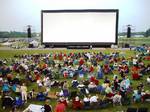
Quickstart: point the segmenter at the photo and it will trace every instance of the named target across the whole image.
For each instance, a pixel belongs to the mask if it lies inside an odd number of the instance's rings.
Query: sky
[[[146,31],[149,27],[150,29],[150,9],[149,4],[150,6],[150,0],[0,0],[0,31],[25,31],[27,25],[32,25],[35,32],[40,32],[41,30],[41,10],[63,9],[119,9],[119,32],[125,31],[126,27],[126,25],[130,24],[133,26],[132,29],[137,32],[140,31]]]

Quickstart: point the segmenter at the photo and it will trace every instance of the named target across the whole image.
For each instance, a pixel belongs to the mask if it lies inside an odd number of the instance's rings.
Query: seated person
[[[139,73],[139,69],[138,65],[134,65],[132,68],[132,78],[135,79],[139,79],[140,78]]]
[[[66,106],[59,100],[55,107],[55,112],[66,112]]]
[[[82,109],[82,103],[77,95],[74,100],[73,98],[72,105],[73,109],[77,110]]]
[[[150,73],[150,64],[148,64],[145,69],[146,74],[147,73]]]
[[[15,100],[10,96],[6,96],[2,97],[2,106],[4,110],[7,106],[8,106],[12,107],[14,103]]]
[[[105,90],[106,96],[111,99],[114,95],[111,87],[109,86],[111,85],[108,85]]]
[[[110,81],[107,76],[106,76],[104,80],[104,83],[110,83]]]
[[[150,75],[147,79],[147,84],[150,84]]]
[[[39,92],[36,97],[37,100],[41,101],[45,101],[46,97],[43,92]]]
[[[60,92],[56,92],[56,96],[60,97],[64,96],[63,91],[62,89]]]
[[[102,69],[101,66],[98,66],[98,71],[97,69],[98,74],[97,72],[97,78],[99,79],[103,79],[104,74]]]
[[[141,101],[141,92],[137,91],[139,90],[134,90],[133,96],[133,100],[134,102],[139,101]]]
[[[90,81],[88,80],[84,80],[83,83],[86,87],[89,85]]]
[[[119,68],[118,67],[118,63],[116,62],[114,62],[113,67],[115,69]]]
[[[89,91],[91,92],[95,92],[97,88],[97,86],[94,82],[90,82],[90,84],[88,86]]]
[[[140,85],[137,86],[138,91],[142,92],[143,90],[144,92],[144,84],[142,82],[138,84]]]
[[[26,76],[26,79],[30,81],[30,82],[34,82],[35,80],[32,76],[31,74],[30,74]]]
[[[71,83],[72,83],[72,87],[74,88],[78,88],[76,87],[80,84],[79,83],[76,79],[73,79]]]
[[[47,100],[44,105],[44,112],[52,112],[52,106],[50,105],[49,104]]]
[[[64,97],[68,97],[70,94],[69,90],[67,89],[63,89],[63,95]]]
[[[29,90],[28,97],[30,99],[36,98],[35,97],[35,90],[33,88],[30,92]]]
[[[98,95],[93,95],[95,96],[91,96],[90,99],[90,104],[92,108],[96,109],[98,106]]]
[[[3,78],[0,74],[0,86],[4,85],[3,84]]]
[[[16,97],[15,100],[15,106],[19,107],[23,105],[24,103],[21,97]]]
[[[10,90],[8,83],[4,83],[2,87],[2,91],[5,93],[9,92]]]
[[[97,86],[99,84],[99,80],[98,80],[93,76],[91,76],[90,81],[96,84]]]
[[[113,83],[114,89],[114,90],[118,90],[119,84],[118,76],[116,75],[114,75]]]
[[[76,87],[80,89],[80,88],[84,88],[86,86],[82,83],[84,82],[80,82],[78,86]]]
[[[102,85],[97,86],[97,92],[104,94],[106,86],[106,84],[102,84]]]
[[[84,96],[83,101],[84,105],[84,109],[90,109],[90,98],[88,96]]]
[[[122,105],[121,100],[122,97],[119,92],[118,93],[114,95],[112,101],[113,99],[113,103],[114,107],[116,103],[117,105],[117,103],[121,105]]]
[[[108,74],[111,70],[110,66],[107,64],[106,63],[103,67],[103,70],[105,74]]]
[[[13,75],[11,74],[7,74],[7,79],[10,85],[11,82],[12,84]]]
[[[125,64],[123,67],[125,73],[129,73],[129,67]]]
[[[62,97],[59,98],[59,99],[61,102],[62,103],[67,107],[68,107],[68,103],[69,103],[67,99],[68,98]]]
[[[90,98],[90,103],[97,103],[98,101],[98,96],[96,95],[92,96]]]
[[[142,98],[141,99],[143,102],[149,99],[150,99],[150,91],[148,90],[143,93],[142,94]]]
[[[20,85],[14,84],[13,83],[12,89],[15,93],[19,93],[20,91]]]

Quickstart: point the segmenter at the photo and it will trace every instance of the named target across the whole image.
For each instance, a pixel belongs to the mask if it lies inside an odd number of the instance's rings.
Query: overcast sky
[[[119,31],[125,31],[125,27],[128,23],[129,24],[133,25],[133,29],[136,31],[144,31],[150,28],[150,0],[0,0],[0,31],[23,31],[25,30],[25,26],[29,25],[29,24],[33,26],[34,31],[39,32],[40,32],[41,28],[41,10],[61,9],[119,9]]]

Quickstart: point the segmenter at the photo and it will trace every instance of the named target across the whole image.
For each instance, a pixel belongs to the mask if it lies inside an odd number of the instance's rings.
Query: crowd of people
[[[38,54],[30,55],[26,54],[22,55],[15,55],[14,58],[8,59],[0,59],[0,82],[1,90],[2,106],[4,110],[7,106],[11,106],[13,111],[18,107],[30,102],[32,100],[41,101],[45,101],[44,108],[44,112],[50,112],[53,110],[56,112],[64,112],[68,109],[80,110],[83,109],[96,109],[105,108],[109,105],[115,106],[116,105],[128,105],[132,102],[144,102],[150,99],[150,90],[146,88],[150,86],[150,66],[149,61],[150,53],[148,48],[146,52],[136,52],[136,54],[129,57],[125,52],[116,51],[108,53],[107,54],[100,51],[82,52],[72,52],[68,53],[62,52],[58,52],[46,54]],[[57,102],[55,106],[51,106],[51,102],[47,102],[52,99],[53,99]],[[139,84],[134,80],[142,80]],[[146,77],[144,79],[141,77]],[[57,88],[55,92],[55,88]],[[132,99],[132,101],[129,100]]]

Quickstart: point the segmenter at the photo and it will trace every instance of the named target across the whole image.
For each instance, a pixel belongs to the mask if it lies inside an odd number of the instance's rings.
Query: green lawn
[[[52,49],[54,50],[0,50],[0,59],[7,59],[14,58],[14,55],[29,54],[33,54],[48,53],[65,52],[65,53],[74,52],[99,52],[100,50],[56,50]],[[84,110],[80,111],[75,111],[78,112],[99,112],[97,111],[102,112],[115,112],[123,110],[125,111],[128,107],[145,107],[149,108],[150,111],[150,103],[133,103],[132,105],[124,106],[119,106],[113,107],[111,104],[108,108],[97,110],[92,110],[86,111],[88,110],[82,111]],[[150,87],[148,85],[147,86],[145,81],[148,75],[147,75],[143,77],[140,80],[136,80],[132,81],[132,86],[135,90],[137,86],[140,82],[143,82],[145,86],[145,89],[149,89],[150,91]],[[122,52],[126,54],[125,55],[126,57],[135,56],[136,52],[134,51],[125,50],[123,51],[118,50],[118,52]],[[20,112],[30,104],[32,103],[35,104],[39,104],[43,105],[44,103],[45,102],[35,101],[30,101],[30,99],[26,105],[19,110]],[[39,90],[37,89],[37,85],[33,83],[28,83],[28,90],[32,90],[30,89],[35,88],[35,90]],[[106,50],[101,50],[103,53],[110,54],[108,53],[112,52],[117,50],[108,49],[104,49]],[[50,100],[50,104],[54,107],[56,104],[56,100]],[[61,90],[58,88],[55,88],[51,89],[51,91],[56,91]],[[108,74],[109,79],[112,79],[113,75],[114,74]],[[69,109],[68,108],[67,112],[74,112],[73,110]],[[0,107],[0,112],[4,112],[5,111],[1,108]],[[100,83],[104,82],[103,81],[103,79],[99,79]],[[6,108],[5,112],[9,112],[11,110],[7,109]],[[70,84],[71,80],[71,79],[67,79],[67,80]],[[144,63],[148,64],[150,62],[146,61]],[[130,72],[129,74],[129,78],[131,79]],[[58,80],[63,80],[63,78],[61,78]],[[101,94],[100,97],[102,97]],[[117,73],[116,71],[115,73]]]

